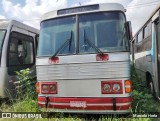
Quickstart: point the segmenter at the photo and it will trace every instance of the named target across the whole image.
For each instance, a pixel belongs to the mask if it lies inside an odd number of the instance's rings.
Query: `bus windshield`
[[[39,43],[38,56],[51,56],[57,54],[55,55],[60,55],[73,54],[77,52],[81,54],[86,53],[98,53],[97,49],[101,52],[107,52],[124,51],[128,51],[129,47],[125,23],[125,17],[123,13],[116,11],[118,12],[106,12],[90,13],[77,15],[78,17],[74,16],[70,16],[58,18],[53,19],[44,21],[41,24],[40,39]],[[60,47],[69,39],[71,39],[69,44],[63,48]],[[72,37],[70,38],[71,34],[72,32]],[[59,50],[58,53],[56,53],[58,49]],[[78,40],[75,39],[78,38]]]
[[[0,30],[0,56],[1,54],[2,46],[5,34],[6,31],[4,30]]]
[[[98,48],[103,52],[125,51],[128,51],[128,42],[126,29],[125,24],[125,19],[124,15],[120,12],[105,12],[103,13],[96,13],[80,15],[79,18],[79,47],[80,53],[88,52],[91,53],[96,52],[95,48],[91,47],[87,42],[86,40],[88,39],[90,41]]]
[[[57,56],[58,55],[61,54],[71,54],[75,52],[75,42],[76,24],[76,17],[74,16],[68,16],[70,17],[66,17],[54,19],[42,22],[41,24],[41,28],[39,40],[39,44],[38,55],[41,56],[49,56],[53,55],[58,51]],[[59,48],[61,48],[68,39],[70,39],[70,43],[66,46],[61,49]],[[58,49],[59,51],[59,49],[61,50],[59,52]],[[71,36],[72,34],[72,38]]]

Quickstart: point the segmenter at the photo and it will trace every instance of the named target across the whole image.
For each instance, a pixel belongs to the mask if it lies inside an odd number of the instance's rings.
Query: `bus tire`
[[[154,85],[153,84],[152,77],[150,76],[148,76],[147,83],[147,87],[149,91],[149,95],[150,94],[153,96],[155,96]]]
[[[153,95],[154,95],[153,82],[150,82],[149,85],[149,93]]]

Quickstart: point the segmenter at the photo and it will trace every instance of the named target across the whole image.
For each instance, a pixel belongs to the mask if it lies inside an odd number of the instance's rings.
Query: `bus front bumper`
[[[130,111],[132,99],[129,95],[129,97],[106,97],[101,98],[99,97],[87,97],[89,98],[83,97],[49,97],[39,96],[38,99],[38,107],[41,109],[45,108],[46,109],[49,111],[56,112],[73,113],[85,113],[106,114],[104,113],[111,114],[115,113],[120,114],[127,113]]]

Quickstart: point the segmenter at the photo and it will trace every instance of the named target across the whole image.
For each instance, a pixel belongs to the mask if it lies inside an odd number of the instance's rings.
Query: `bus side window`
[[[143,35],[141,30],[138,34],[137,39],[137,45],[136,43],[137,48],[137,52],[141,52],[142,50],[142,43]]]
[[[33,38],[29,36],[14,32],[12,32],[9,45],[9,51],[8,64],[9,66],[24,65],[33,64],[34,62],[34,57],[33,42]]]
[[[151,49],[152,45],[152,41],[150,40],[152,40],[151,33],[152,25],[151,20],[143,29],[143,38],[142,51],[149,51]]]

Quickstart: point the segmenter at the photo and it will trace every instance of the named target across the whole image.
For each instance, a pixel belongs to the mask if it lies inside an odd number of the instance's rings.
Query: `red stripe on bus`
[[[132,98],[130,97],[126,97],[124,98],[116,98],[116,103],[125,103],[132,102]]]
[[[62,103],[69,103],[71,101],[85,101],[87,103],[113,103],[113,98],[68,98],[54,97],[49,97],[49,101],[48,99],[49,102]],[[132,98],[130,97],[122,97],[118,98],[117,96],[116,101],[116,103],[127,103],[132,101]],[[38,101],[43,102],[45,102],[45,97],[38,97]]]
[[[49,103],[48,108],[61,109],[69,109],[84,110],[113,110],[113,106],[88,106],[84,108],[85,107],[70,107],[70,105],[59,105],[53,104],[55,105],[50,104]],[[127,105],[119,106],[116,106],[116,110],[128,110],[131,106],[131,104]],[[45,104],[42,104],[38,103],[38,106],[41,107],[45,107]]]

